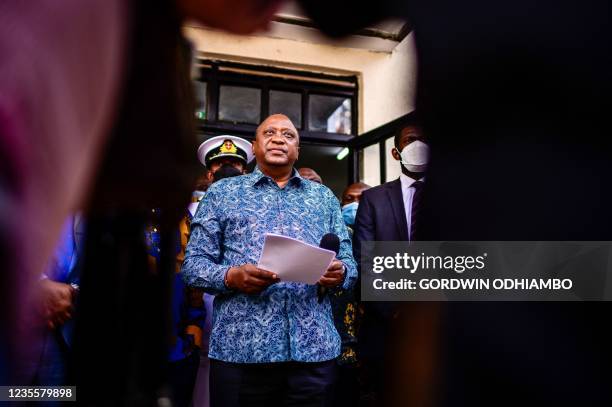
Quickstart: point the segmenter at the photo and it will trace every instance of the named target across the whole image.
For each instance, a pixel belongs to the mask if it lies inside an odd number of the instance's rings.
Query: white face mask
[[[408,171],[416,173],[425,172],[429,161],[429,146],[425,143],[419,140],[416,140],[406,146],[400,153],[401,159],[400,161]]]

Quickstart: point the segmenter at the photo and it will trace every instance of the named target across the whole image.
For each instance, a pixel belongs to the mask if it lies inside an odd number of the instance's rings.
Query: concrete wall
[[[391,52],[380,52],[284,39],[253,36],[240,37],[213,30],[188,25],[184,29],[187,36],[194,44],[199,54],[203,57],[254,64],[282,67],[332,74],[353,74],[359,77],[359,122],[358,133],[361,134],[388,122],[413,110],[416,79],[416,62],[413,35],[408,36]],[[363,180],[374,185],[379,183],[373,173],[378,166],[371,161],[379,159],[372,154],[365,154]]]

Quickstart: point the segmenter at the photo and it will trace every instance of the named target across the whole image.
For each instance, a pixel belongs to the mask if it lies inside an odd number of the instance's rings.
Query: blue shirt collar
[[[274,180],[270,177],[266,175],[260,170],[257,165],[251,174],[250,174],[253,187],[259,183],[264,179],[268,179],[272,183],[276,184]],[[303,178],[299,174],[295,167],[292,170],[292,174],[287,184],[287,185],[292,184],[300,185],[299,184],[303,185]]]

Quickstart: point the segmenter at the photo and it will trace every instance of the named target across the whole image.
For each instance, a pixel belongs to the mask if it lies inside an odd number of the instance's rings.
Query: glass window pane
[[[393,158],[391,152],[394,147],[394,137],[391,137],[385,140],[386,170],[386,178],[385,182],[391,181],[396,179],[400,176],[401,172],[401,163]]]
[[[351,101],[349,98],[333,96],[317,95],[312,94],[309,98],[309,130],[346,134],[351,134]]]
[[[281,113],[289,117],[289,118],[293,123],[296,128],[301,128],[301,110],[302,112],[301,103],[301,93],[271,90],[269,94],[269,114]]]
[[[260,120],[260,113],[261,93],[260,89],[235,86],[228,86],[220,85],[219,108],[219,120],[237,123],[259,124]]]
[[[202,119],[207,119],[207,82],[194,81],[194,87],[196,106],[195,114],[197,118]]]
[[[361,181],[371,186],[375,186],[381,184],[380,175],[380,157],[379,150],[380,152],[379,142],[363,149],[361,153],[362,164],[360,177]]]

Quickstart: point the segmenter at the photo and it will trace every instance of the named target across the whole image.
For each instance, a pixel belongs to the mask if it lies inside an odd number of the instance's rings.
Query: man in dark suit
[[[418,126],[411,124],[403,127],[395,136],[392,154],[402,167],[402,173],[399,178],[363,192],[357,212],[353,240],[354,256],[357,261],[361,262],[362,250],[361,243],[369,241],[410,241],[416,238],[418,226],[418,214],[422,201],[422,193],[429,156],[429,148],[424,139],[423,134]],[[384,389],[388,381],[385,375],[389,374],[390,353],[387,351],[392,348],[390,341],[393,336],[393,322],[398,317],[399,309],[396,303],[386,302],[365,302],[363,320],[359,336],[359,348],[364,367],[367,397],[377,404],[384,402],[382,397],[388,392]]]
[[[413,239],[416,232],[416,213],[420,208],[421,194],[428,157],[428,147],[418,126],[414,125],[409,125],[402,128],[396,135],[394,139],[395,146],[392,151],[392,157],[401,163],[402,171],[400,178],[363,192],[355,223],[355,231],[354,244],[356,252],[360,253],[359,241],[408,241]]]

